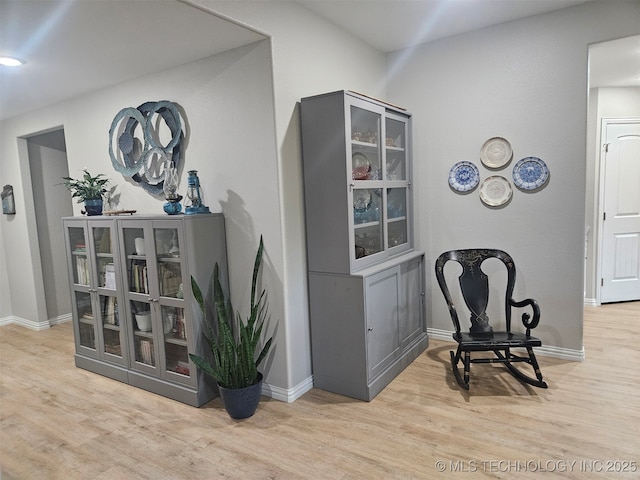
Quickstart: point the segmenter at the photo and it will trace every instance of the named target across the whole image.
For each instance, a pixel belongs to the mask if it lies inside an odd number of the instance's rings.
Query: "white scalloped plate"
[[[492,176],[485,179],[482,183],[480,189],[480,200],[486,205],[492,207],[496,207],[504,205],[509,202],[512,196],[512,190],[510,182],[504,176]]]
[[[480,157],[482,162],[487,168],[494,169],[501,169],[511,161],[513,154],[512,148],[509,142],[505,138],[499,137],[493,137],[486,141],[481,148]]]

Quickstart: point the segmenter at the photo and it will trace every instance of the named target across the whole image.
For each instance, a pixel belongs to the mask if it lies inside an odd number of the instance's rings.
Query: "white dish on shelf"
[[[151,317],[150,312],[141,312],[134,315],[139,330],[143,332],[147,332],[151,331]]]
[[[481,148],[480,155],[481,162],[489,169],[501,169],[511,161],[513,154],[512,148],[508,140],[501,137],[493,137],[486,141]]]
[[[496,175],[486,178],[482,183],[480,189],[480,200],[486,205],[492,207],[496,207],[504,205],[509,202],[512,196],[512,189],[509,181],[505,177]]]

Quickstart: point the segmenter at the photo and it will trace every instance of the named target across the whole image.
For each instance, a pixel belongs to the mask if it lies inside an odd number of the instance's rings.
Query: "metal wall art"
[[[185,135],[183,124],[178,105],[170,101],[145,102],[137,108],[123,108],[114,118],[109,131],[109,152],[114,169],[124,176],[129,177],[142,186],[145,190],[153,195],[162,195],[166,169],[172,161],[176,170],[180,172],[183,153],[183,147]],[[161,137],[163,123],[169,131],[171,137],[164,145]]]

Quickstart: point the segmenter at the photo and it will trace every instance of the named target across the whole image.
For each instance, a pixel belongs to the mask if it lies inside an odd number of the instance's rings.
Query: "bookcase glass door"
[[[145,294],[149,294],[148,270],[147,259],[145,232],[142,227],[127,227],[123,229],[125,253],[127,261],[127,280],[129,292]]]
[[[180,253],[180,243],[178,230],[174,228],[154,228],[154,241],[156,254],[159,288],[160,297],[182,298],[183,287],[182,286],[182,267]]]
[[[70,227],[68,230],[68,240],[70,244],[68,247],[71,252],[71,258],[72,282],[77,285],[90,285],[89,261],[87,257],[87,249],[85,233],[85,229],[82,227]]]
[[[131,300],[130,307],[134,321],[133,322],[134,356],[136,362],[151,367],[156,367],[156,357],[154,339],[154,327],[150,304],[143,302]]]
[[[104,353],[121,358],[123,357],[123,351],[118,300],[115,295],[99,295],[99,300],[100,306],[103,342]]]
[[[185,317],[184,308],[163,305],[161,308],[161,315],[163,323],[165,365],[166,371],[170,374],[175,374],[186,377],[190,377],[190,370],[187,338],[188,340],[187,323]]]
[[[94,245],[93,252],[95,256],[94,260],[98,277],[98,287],[112,290],[116,290],[116,277],[114,259],[114,255],[112,249],[112,228],[109,226],[103,226],[95,227],[91,227]]]
[[[81,346],[94,350],[96,349],[95,316],[93,311],[91,295],[89,292],[75,291],[75,299],[78,318],[79,342]]]

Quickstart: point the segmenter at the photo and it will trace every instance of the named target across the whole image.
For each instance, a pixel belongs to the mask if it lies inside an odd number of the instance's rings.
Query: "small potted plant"
[[[245,322],[237,311],[235,317],[231,302],[226,298],[219,279],[219,270],[217,262],[213,271],[214,290],[214,298],[217,316],[215,327],[206,318],[206,306],[201,290],[195,280],[191,278],[193,294],[203,313],[208,332],[206,336],[213,358],[213,363],[195,354],[189,354],[192,361],[203,371],[215,379],[226,411],[232,418],[239,419],[250,417],[254,414],[259,402],[262,388],[263,374],[257,370],[259,365],[269,352],[273,338],[267,339],[259,353],[258,348],[267,313],[266,293],[264,289],[257,297],[257,279],[264,247],[262,237],[255,260],[252,280],[250,313]]]
[[[89,216],[102,214],[103,200],[103,195],[107,193],[106,184],[110,181],[102,174],[98,174],[93,176],[84,168],[84,175],[81,179],[77,180],[70,177],[63,177],[64,184],[69,191],[72,192],[72,198],[77,197],[77,203],[84,203],[86,212]]]

